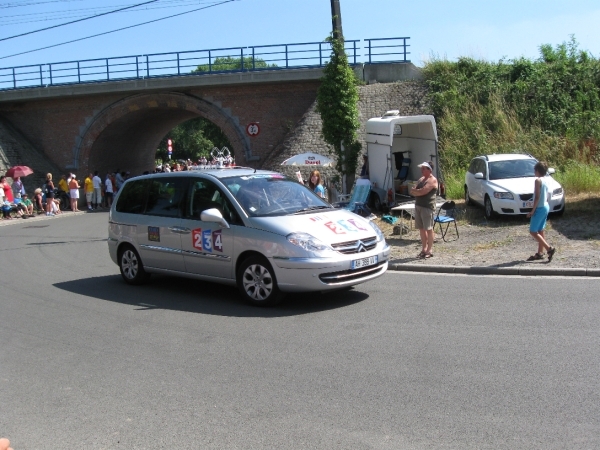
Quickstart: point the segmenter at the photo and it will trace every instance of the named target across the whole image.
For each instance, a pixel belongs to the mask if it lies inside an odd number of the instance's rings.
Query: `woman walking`
[[[534,167],[534,171],[536,178],[534,188],[534,201],[532,211],[526,215],[531,218],[530,225],[530,234],[538,243],[538,252],[529,257],[527,261],[541,260],[544,256],[544,251],[547,251],[548,262],[551,262],[556,250],[555,248],[550,246],[545,239],[545,233],[544,231],[549,211],[549,205],[547,199],[548,189],[545,178],[548,168],[546,163],[542,162],[538,162]]]

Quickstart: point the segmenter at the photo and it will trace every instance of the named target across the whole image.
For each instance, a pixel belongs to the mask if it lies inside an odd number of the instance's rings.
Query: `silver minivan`
[[[244,168],[219,169],[145,175],[128,180],[116,196],[110,212],[108,246],[111,258],[119,266],[123,279],[130,284],[141,284],[153,273],[182,276],[237,286],[246,300],[255,305],[273,305],[279,301],[283,293],[334,290],[349,287],[381,276],[387,271],[390,248],[376,224],[349,211],[334,207],[294,180],[278,173]]]

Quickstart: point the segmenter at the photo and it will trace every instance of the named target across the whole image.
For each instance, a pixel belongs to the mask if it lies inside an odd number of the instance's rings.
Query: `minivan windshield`
[[[281,174],[254,174],[250,175],[222,178],[221,180],[236,198],[249,216],[254,217],[262,217],[295,214],[300,214],[317,210],[333,208],[332,206],[296,181]]]
[[[534,167],[537,162],[535,159],[517,159],[515,160],[510,160],[491,162],[488,163],[489,169],[489,180],[495,180],[513,178],[535,177]]]

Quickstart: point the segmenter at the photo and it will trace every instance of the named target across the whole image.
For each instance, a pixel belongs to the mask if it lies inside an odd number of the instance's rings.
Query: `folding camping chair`
[[[440,232],[444,241],[447,242],[445,237],[451,224],[454,223],[457,239],[459,238],[459,234],[455,217],[455,201],[448,201],[442,204],[434,220],[434,230],[436,224],[439,224]],[[443,225],[447,225],[444,230]]]
[[[371,184],[370,180],[361,178],[356,181],[355,185],[350,198],[348,202],[339,202],[334,205],[363,216],[369,216],[371,213],[367,205],[368,200],[371,188]]]

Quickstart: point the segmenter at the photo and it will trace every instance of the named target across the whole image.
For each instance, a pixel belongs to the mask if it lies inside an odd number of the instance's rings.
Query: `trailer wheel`
[[[369,205],[371,209],[378,212],[381,211],[382,207],[382,203],[380,199],[378,194],[374,192],[371,192],[369,201]]]

